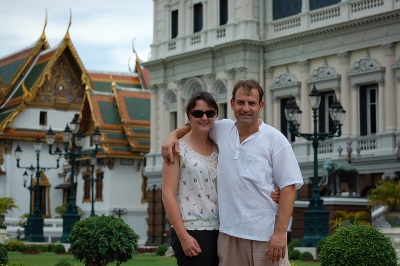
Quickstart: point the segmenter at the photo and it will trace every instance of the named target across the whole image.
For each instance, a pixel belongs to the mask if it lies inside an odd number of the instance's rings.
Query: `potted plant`
[[[377,188],[373,189],[368,199],[369,201],[369,205],[375,206],[380,205],[385,206],[387,210],[384,214],[386,221],[393,227],[400,227],[400,181],[387,181],[383,180],[378,184]]]
[[[0,225],[2,225],[5,219],[5,214],[6,214],[11,210],[18,207],[19,206],[15,205],[14,199],[10,197],[0,197]]]

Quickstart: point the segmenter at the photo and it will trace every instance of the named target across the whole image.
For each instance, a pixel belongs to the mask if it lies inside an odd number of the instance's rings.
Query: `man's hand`
[[[162,157],[166,164],[174,163],[174,159],[173,152],[175,152],[179,153],[179,143],[177,138],[173,137],[167,137],[164,142],[161,149],[162,151]]]
[[[287,232],[283,232],[285,233],[274,233],[271,237],[269,241],[269,246],[267,250],[266,251],[268,254],[268,258],[272,263],[277,262],[285,257],[286,253],[287,243]]]
[[[277,204],[279,204],[280,192],[280,190],[277,186],[276,189],[274,192],[272,192],[270,196],[273,201]]]

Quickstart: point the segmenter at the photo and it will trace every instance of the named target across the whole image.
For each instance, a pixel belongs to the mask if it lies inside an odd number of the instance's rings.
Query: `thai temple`
[[[0,55],[0,197],[13,197],[19,209],[14,209],[7,214],[5,223],[9,226],[8,233],[15,236],[15,229],[21,217],[35,211],[36,195],[38,190],[38,202],[45,225],[44,232],[44,241],[54,242],[59,240],[63,229],[60,223],[60,211],[72,200],[76,205],[81,219],[93,214],[111,214],[121,217],[140,237],[140,241],[144,243],[147,238],[147,208],[146,179],[143,173],[145,162],[145,155],[150,150],[150,106],[149,73],[142,65],[137,55],[134,68],[127,67],[127,73],[91,71],[86,70],[73,44],[68,28],[62,40],[55,47],[50,47],[45,32],[47,20],[42,33],[30,46],[8,55]],[[77,124],[74,136],[80,140],[80,147],[72,149],[70,144],[63,139],[63,133],[74,126],[70,123]],[[51,148],[51,156],[45,135],[51,130],[55,136],[55,141]],[[100,132],[100,143],[95,144],[93,134]],[[40,190],[35,189],[38,181]],[[36,150],[36,143],[42,145]],[[65,155],[57,156],[60,151]],[[21,156],[16,158],[18,151]],[[70,164],[74,160],[74,167]]]

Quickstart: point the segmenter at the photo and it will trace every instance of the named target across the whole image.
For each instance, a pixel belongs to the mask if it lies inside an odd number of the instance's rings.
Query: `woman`
[[[169,219],[172,225],[171,232],[172,246],[179,266],[218,265],[217,242],[219,225],[217,199],[216,178],[216,170],[218,155],[218,148],[209,137],[209,133],[218,114],[218,105],[210,94],[206,92],[201,92],[193,95],[187,104],[186,113],[192,130],[179,140],[180,154],[174,154],[177,163],[168,165],[164,161],[163,168],[163,174],[162,193],[164,205]]]

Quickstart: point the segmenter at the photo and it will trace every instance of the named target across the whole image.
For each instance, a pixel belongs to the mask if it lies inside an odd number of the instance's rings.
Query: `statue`
[[[351,164],[347,163],[336,162],[329,160],[324,162],[323,169],[323,176],[321,181],[318,185],[324,185],[324,186],[328,184],[328,178],[331,177],[331,196],[341,196],[340,184],[343,182],[347,182],[349,189],[349,197],[353,197],[353,192],[355,189],[355,197],[360,197],[359,184],[359,173],[357,169]]]

